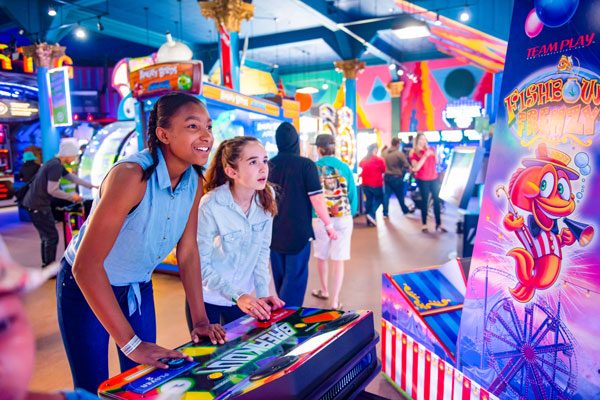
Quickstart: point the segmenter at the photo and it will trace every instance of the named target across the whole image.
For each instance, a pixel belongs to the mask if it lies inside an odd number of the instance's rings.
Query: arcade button
[[[283,356],[271,362],[256,370],[248,379],[252,382],[257,381],[272,375],[278,372],[287,368],[292,365],[298,360],[298,356]]]
[[[170,359],[166,359],[160,360],[164,363],[167,364],[170,369],[176,369],[181,367],[185,365],[186,361],[184,358],[172,358]]]
[[[305,323],[298,323],[294,325],[294,327],[299,329],[302,328],[306,327],[308,325]]]
[[[212,381],[213,380],[217,380],[223,378],[224,374],[220,372],[215,372],[208,375],[208,379]]]
[[[355,312],[348,312],[336,319],[328,323],[321,328],[320,332],[321,334],[334,331],[358,318],[359,314]]]

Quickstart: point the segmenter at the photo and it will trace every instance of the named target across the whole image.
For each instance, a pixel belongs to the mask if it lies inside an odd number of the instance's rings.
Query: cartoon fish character
[[[562,55],[559,61],[557,68],[558,68],[558,72],[569,71],[570,71],[573,65],[573,61],[571,56]]]
[[[559,231],[558,220],[573,213],[575,209],[575,202],[571,187],[571,181],[579,179],[579,174],[567,165],[572,161],[568,155],[558,150],[549,148],[544,143],[537,147],[536,158],[521,161],[525,167],[517,170],[511,178],[508,191],[510,200],[514,206],[528,213],[526,221],[523,216],[516,216],[516,212],[509,212],[505,217],[503,223],[506,229],[516,234],[523,247],[512,249],[506,254],[514,258],[516,265],[516,276],[519,282],[510,291],[513,297],[520,302],[526,303],[532,299],[537,289],[546,289],[552,286],[560,274],[562,258],[561,247],[573,245],[578,237],[568,228],[564,228]]]

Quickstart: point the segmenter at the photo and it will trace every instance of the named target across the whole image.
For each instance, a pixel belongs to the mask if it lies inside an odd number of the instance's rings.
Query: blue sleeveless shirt
[[[150,281],[153,270],[169,253],[179,241],[187,224],[198,186],[198,176],[192,166],[186,170],[176,188],[172,190],[166,163],[160,149],[158,149],[159,164],[148,180],[145,195],[137,207],[126,218],[113,247],[104,261],[104,268],[112,286],[130,286],[128,297],[130,316],[141,302],[139,283]],[[99,200],[99,189],[93,203],[90,214],[77,235],[73,238],[65,252],[64,256],[69,264],[73,265],[78,249],[85,234],[86,228]],[[154,163],[150,153],[147,149],[116,162],[115,166],[125,162],[136,163],[145,169]]]

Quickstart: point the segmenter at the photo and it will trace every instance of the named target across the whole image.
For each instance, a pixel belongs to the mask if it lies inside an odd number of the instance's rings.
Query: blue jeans
[[[376,212],[379,207],[383,202],[383,187],[376,187],[372,186],[362,185],[364,192],[366,196],[366,203],[365,207],[366,214],[370,215],[374,220]]]
[[[405,214],[409,213],[409,210],[405,203],[404,192],[404,185],[405,187],[403,176],[384,175],[384,179],[385,187],[384,185],[383,208],[383,212],[384,216],[388,216],[389,208],[389,200],[392,193],[394,194],[398,200],[403,213]]]
[[[281,253],[271,250],[270,257],[274,283],[279,298],[285,302],[287,306],[294,306],[301,307],[303,304],[304,296],[306,291],[308,278],[308,267],[310,256],[311,243],[310,240],[298,254],[287,254]]]
[[[108,359],[108,351],[109,335],[88,304],[73,276],[70,266],[64,258],[61,261],[61,269],[57,277],[57,308],[59,325],[75,387],[84,389],[95,394],[100,384],[109,378]],[[127,298],[128,287],[111,286],[122,311],[136,334],[143,341],[156,343],[156,323],[152,282],[145,283],[139,285],[142,297],[141,310],[137,310],[129,317]],[[118,350],[121,371],[123,372],[138,365]]]
[[[211,324],[218,324],[225,325],[245,315],[246,315],[237,305],[229,306],[214,305],[209,303],[204,303],[207,316]],[[185,306],[186,320],[189,331],[192,332],[193,325],[188,301],[186,300]]]

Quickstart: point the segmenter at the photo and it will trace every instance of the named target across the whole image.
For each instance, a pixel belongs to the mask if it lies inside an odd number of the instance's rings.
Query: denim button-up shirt
[[[216,305],[229,306],[233,305],[241,295],[251,293],[255,288],[257,298],[269,296],[270,273],[269,268],[269,259],[273,217],[264,210],[257,199],[252,201],[250,209],[247,216],[234,201],[228,183],[216,188],[203,196],[200,203],[197,239],[201,263],[205,302]]]
[[[148,179],[145,195],[137,207],[126,217],[113,247],[104,261],[104,268],[112,286],[131,286],[128,294],[129,312],[133,313],[141,301],[138,283],[150,281],[152,272],[177,244],[182,235],[190,215],[198,185],[198,175],[191,166],[184,173],[176,188],[172,190],[168,169],[160,148],[158,154],[159,162],[154,173]],[[99,194],[96,194],[90,216],[70,243],[65,253],[66,260],[72,265],[90,219],[99,200]],[[119,161],[115,165],[125,162],[137,163],[145,169],[153,163],[151,155],[147,149]]]

